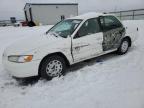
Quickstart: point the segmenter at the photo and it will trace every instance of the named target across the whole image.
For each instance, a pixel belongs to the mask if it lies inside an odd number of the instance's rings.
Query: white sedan
[[[125,54],[128,50],[134,40],[138,30],[136,27],[135,31],[128,30],[130,29],[124,26],[115,16],[109,14],[105,14],[89,13],[64,20],[58,23],[49,30],[44,34],[22,40],[17,42],[6,48],[3,54],[3,63],[6,70],[10,72],[14,76],[20,78],[35,76],[39,76],[43,78],[50,79],[61,75],[65,73],[65,70],[67,66],[92,58],[105,54],[112,52],[117,51],[118,54]]]

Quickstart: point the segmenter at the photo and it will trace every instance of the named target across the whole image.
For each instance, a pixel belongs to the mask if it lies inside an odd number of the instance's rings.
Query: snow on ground
[[[0,63],[0,108],[59,108],[118,108],[144,108],[144,56],[143,58],[144,50],[144,36],[143,38],[144,30],[144,21],[125,21],[124,23],[139,27],[139,35],[138,39],[130,49],[128,53],[125,55],[120,56],[115,54],[109,54],[102,56],[98,59],[103,62],[96,62],[97,58],[91,60],[86,62],[79,63],[71,67],[70,70],[66,76],[59,78],[55,78],[51,81],[40,80],[36,83],[32,85],[22,86],[24,85],[19,85],[17,81],[10,76],[3,68],[2,64]],[[34,37],[36,34],[40,34],[44,32],[50,27],[45,26],[44,27],[26,28],[28,27],[23,28],[19,28],[9,27],[0,28],[0,57],[2,55],[4,48],[13,42],[17,40],[28,36],[28,34],[32,34]],[[0,61],[1,62],[1,57]]]

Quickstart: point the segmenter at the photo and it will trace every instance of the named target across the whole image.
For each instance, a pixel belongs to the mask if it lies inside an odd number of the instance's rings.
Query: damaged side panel
[[[116,17],[110,15],[108,16],[102,16],[98,17],[100,18],[100,24],[103,31],[103,44],[102,42],[103,51],[106,51],[118,48],[120,44],[122,39],[125,35],[125,29],[122,24]]]
[[[125,35],[125,30],[122,26],[121,28],[119,28],[107,31],[103,33],[103,42],[102,47],[103,45],[103,51],[106,51],[114,49],[119,47],[120,44],[122,39]]]

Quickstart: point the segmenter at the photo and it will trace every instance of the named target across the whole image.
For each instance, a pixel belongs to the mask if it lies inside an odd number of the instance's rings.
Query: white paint
[[[29,36],[29,38],[24,39],[13,44],[5,49],[3,58],[3,62],[4,66],[7,70],[13,72],[11,73],[13,76],[20,77],[28,77],[38,75],[38,72],[39,66],[43,58],[50,54],[58,52],[60,52],[65,55],[65,56],[68,60],[70,64],[73,64],[81,61],[86,60],[90,58],[96,57],[100,55],[106,54],[108,52],[104,52],[102,48],[103,37],[103,33],[99,33],[93,34],[86,36],[80,38],[74,39],[74,37],[76,34],[76,33],[85,21],[90,18],[95,18],[99,16],[99,14],[92,13],[84,15],[77,17],[78,18],[83,19],[83,21],[82,22],[72,35],[71,38],[69,35],[68,38],[56,37],[52,35],[48,34],[46,34],[38,35],[33,38],[33,36]],[[15,63],[8,61],[8,56],[12,56],[13,55],[33,55],[33,58],[32,63]],[[103,14],[103,16],[106,16],[106,14]],[[76,19],[76,17],[72,17],[74,18],[72,19]],[[73,50],[71,51],[71,46]],[[70,54],[73,53],[73,56]],[[133,32],[132,30],[131,34]],[[71,43],[72,41],[72,45]],[[74,62],[73,60],[74,58]]]
[[[33,21],[36,23],[41,23],[45,25],[53,25],[61,21],[62,20],[61,17],[62,16],[66,17],[64,18],[69,18],[72,13],[73,16],[77,16],[78,14],[78,5],[62,5],[58,4],[60,5],[31,5],[32,15]],[[32,21],[31,20],[29,17],[30,17],[29,7],[26,7],[28,19],[28,21]]]

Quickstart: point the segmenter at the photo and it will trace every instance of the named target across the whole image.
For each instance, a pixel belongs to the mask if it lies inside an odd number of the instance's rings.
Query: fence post
[[[120,19],[121,21],[122,14],[120,10]]]
[[[135,12],[133,9],[133,17],[132,15],[133,19],[134,21]]]

